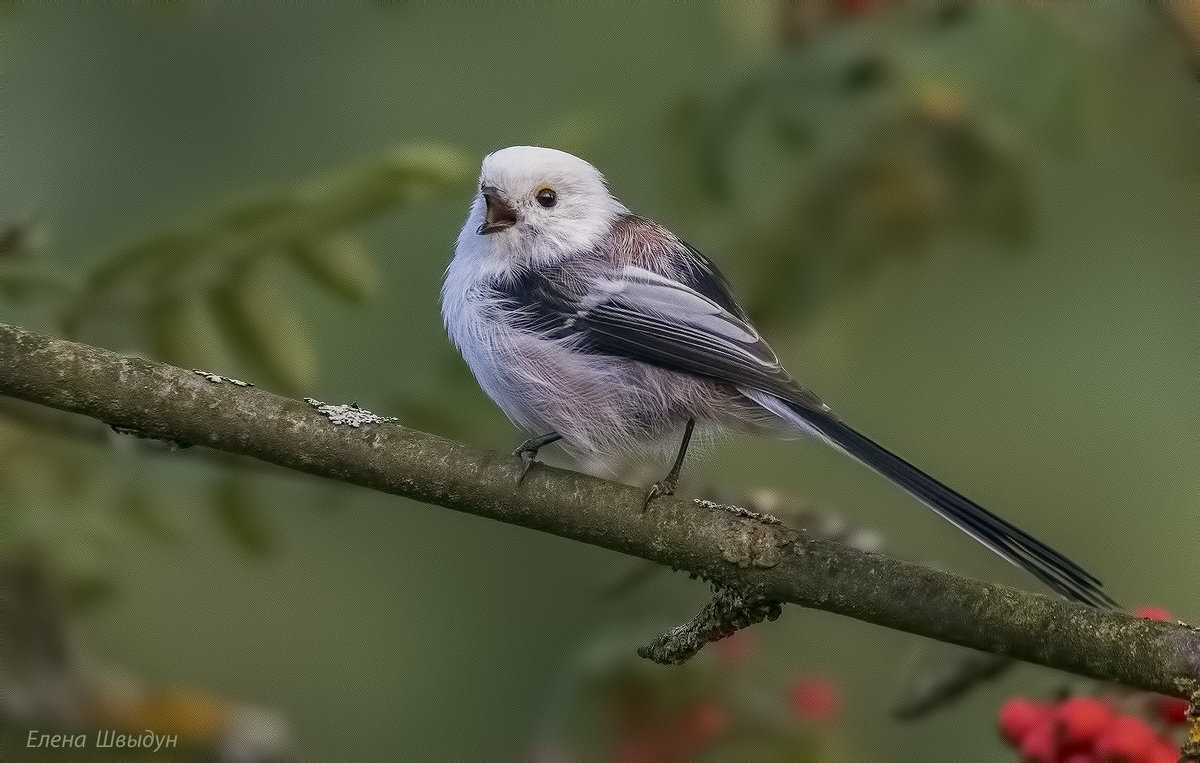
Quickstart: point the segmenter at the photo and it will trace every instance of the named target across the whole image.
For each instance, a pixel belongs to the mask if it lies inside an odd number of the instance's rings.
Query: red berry
[[[792,682],[788,690],[789,699],[792,712],[798,717],[806,721],[821,722],[832,720],[838,713],[840,702],[839,691],[832,681],[819,677],[802,677]]]
[[[1189,702],[1182,698],[1166,696],[1155,697],[1154,708],[1158,716],[1166,723],[1180,726],[1188,721]]]
[[[1131,716],[1116,716],[1096,740],[1093,750],[1100,761],[1119,761],[1123,763],[1144,763],[1149,760],[1151,754],[1157,744],[1154,734],[1142,719]]]
[[[1159,740],[1150,753],[1147,759],[1148,763],[1178,763],[1180,756],[1180,751],[1172,742],[1165,740]]]
[[[1057,709],[1056,716],[1063,744],[1072,749],[1088,750],[1100,734],[1108,725],[1113,717],[1113,712],[1107,703],[1091,697],[1079,696],[1067,699]]]
[[[1059,757],[1058,731],[1052,718],[1048,718],[1031,729],[1024,735],[1019,747],[1022,761],[1026,763],[1058,763]]]
[[[1146,619],[1160,621],[1168,621],[1172,620],[1170,613],[1164,608],[1156,606],[1144,606],[1136,610],[1135,614],[1139,617]]]
[[[694,743],[704,743],[721,734],[728,727],[728,718],[725,709],[715,702],[709,701],[702,701],[693,706],[684,717],[683,730],[689,742]]]
[[[1011,698],[1002,704],[997,715],[997,722],[1000,732],[1010,746],[1019,747],[1026,734],[1036,727],[1050,720],[1054,709],[1050,705],[1022,698]]]

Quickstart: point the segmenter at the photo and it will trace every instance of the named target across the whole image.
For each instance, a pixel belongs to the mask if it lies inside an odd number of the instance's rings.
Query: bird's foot
[[[515,450],[512,455],[518,457],[520,462],[518,474],[516,478],[516,483],[521,484],[527,472],[536,461],[538,448],[528,448],[523,445]]]
[[[654,484],[649,491],[642,508],[643,512],[647,510],[654,499],[662,495],[672,495],[677,487],[681,470],[687,450],[696,422],[694,418],[688,420],[685,427],[681,445],[671,469],[664,479]]]
[[[651,486],[645,499],[642,510],[645,511],[649,508],[652,501],[659,496],[664,496],[673,495],[678,485],[679,474],[675,472],[671,472],[667,477]]]
[[[546,445],[561,439],[560,435],[554,432],[531,438],[523,442],[512,454],[520,459],[519,472],[516,478],[516,483],[520,484],[529,470],[535,462],[540,449]]]

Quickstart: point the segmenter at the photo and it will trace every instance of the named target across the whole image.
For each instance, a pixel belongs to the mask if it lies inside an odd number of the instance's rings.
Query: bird
[[[483,390],[516,425],[532,435],[517,450],[522,478],[543,446],[556,442],[573,455],[607,462],[635,454],[676,456],[671,471],[651,488],[645,502],[674,491],[696,427],[707,433],[731,427],[784,436],[812,435],[881,474],[1005,560],[1032,574],[1061,596],[1098,608],[1117,607],[1098,579],[1060,553],[851,428],[816,395],[791,377],[734,297],[729,283],[712,261],[663,226],[626,208],[610,191],[602,172],[583,159],[558,149],[515,145],[489,154],[482,160],[479,182],[442,285],[442,313],[448,334]]]

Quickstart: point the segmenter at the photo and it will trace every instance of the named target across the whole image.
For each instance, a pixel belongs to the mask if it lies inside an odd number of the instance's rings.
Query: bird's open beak
[[[477,234],[484,235],[497,232],[510,227],[518,221],[515,209],[504,200],[497,189],[490,186],[485,186],[482,191],[486,206],[485,220],[477,230]]]

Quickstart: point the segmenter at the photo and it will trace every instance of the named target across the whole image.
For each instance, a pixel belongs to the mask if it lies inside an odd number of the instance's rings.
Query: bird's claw
[[[563,438],[556,431],[525,440],[512,454],[520,459],[520,471],[516,480],[517,484],[521,484],[526,474],[536,460],[537,455],[541,448]]]
[[[518,485],[522,483],[524,478],[536,460],[538,449],[522,446],[515,450],[512,455],[519,458],[520,462],[518,474],[515,481]]]
[[[645,499],[643,506],[643,511],[647,510],[654,499],[660,496],[666,496],[673,495],[678,483],[678,475],[668,475],[667,477],[651,486]]]

